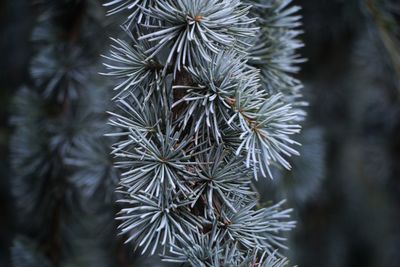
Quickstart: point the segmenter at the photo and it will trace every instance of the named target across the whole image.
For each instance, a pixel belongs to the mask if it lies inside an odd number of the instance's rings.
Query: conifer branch
[[[295,38],[300,34],[298,8],[290,5],[291,0],[269,1],[210,0],[146,1],[113,0],[105,3],[110,8],[109,15],[125,11],[130,14],[124,24],[128,41],[116,39],[110,55],[105,57],[106,75],[117,77],[115,104],[119,109],[111,113],[110,123],[116,130],[108,135],[120,138],[113,148],[116,164],[122,173],[120,188],[122,209],[119,218],[121,231],[128,236],[127,241],[134,241],[136,249],[152,253],[161,252],[165,260],[175,262],[186,262],[194,266],[286,266],[288,261],[280,256],[285,247],[283,234],[295,226],[282,202],[269,207],[257,207],[258,199],[251,182],[259,176],[272,177],[271,168],[276,166],[290,169],[288,158],[299,153],[294,148],[300,144],[290,138],[300,132],[299,122],[303,117],[300,82],[292,76],[298,69],[297,64],[302,62],[295,51],[303,44]]]

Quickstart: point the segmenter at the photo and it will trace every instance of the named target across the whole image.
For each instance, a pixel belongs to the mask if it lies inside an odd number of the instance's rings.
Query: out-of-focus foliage
[[[398,228],[399,214],[398,182],[399,172],[398,166],[399,158],[399,99],[398,95],[399,77],[393,62],[396,57],[387,45],[385,38],[390,36],[391,42],[396,42],[396,33],[399,29],[398,9],[396,1],[321,1],[306,0],[297,2],[302,3],[305,28],[305,41],[307,45],[303,52],[310,62],[305,65],[304,77],[306,85],[306,94],[310,96],[309,121],[323,129],[323,138],[325,158],[325,175],[319,190],[297,213],[299,224],[291,240],[290,258],[301,266],[399,266],[400,260],[398,256],[399,242]],[[377,20],[371,12],[371,5],[376,8],[375,12],[381,17]],[[390,31],[386,24],[387,20],[391,21]],[[395,54],[400,49],[397,44]],[[381,35],[383,29],[387,34]]]
[[[375,24],[381,40],[383,43],[388,53],[390,59],[396,72],[398,77],[400,76],[400,29],[399,25],[400,11],[400,5],[397,1],[389,0],[365,0],[365,4]]]
[[[11,159],[13,177],[11,187],[15,200],[18,232],[21,237],[15,240],[12,250],[14,266],[113,266],[116,262],[116,244],[114,220],[114,191],[118,177],[109,154],[110,141],[103,136],[107,132],[105,111],[108,107],[109,85],[96,72],[100,71],[99,56],[103,49],[108,20],[104,19],[104,11],[98,1],[39,1],[32,6],[38,13],[31,39],[33,54],[29,67],[30,79],[15,95],[12,112],[11,122],[15,129],[10,143]]]

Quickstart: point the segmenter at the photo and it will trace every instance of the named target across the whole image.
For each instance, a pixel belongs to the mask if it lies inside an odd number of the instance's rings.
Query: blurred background
[[[156,259],[140,257],[132,248],[123,244],[123,238],[117,235],[114,215],[117,210],[114,191],[118,177],[108,153],[111,140],[102,136],[107,132],[105,110],[110,110],[109,103],[112,93],[109,78],[96,74],[102,71],[100,54],[106,54],[109,46],[108,36],[117,37],[120,33],[118,18],[106,16],[99,0],[2,0],[0,6],[0,266],[31,267],[54,266],[165,266]],[[302,38],[306,45],[300,52],[307,60],[298,76],[304,83],[304,97],[309,102],[308,115],[300,140],[302,157],[293,159],[294,170],[290,173],[277,172],[275,180],[261,185],[263,202],[287,197],[288,205],[295,209],[293,215],[299,225],[289,237],[290,249],[287,253],[293,264],[305,267],[355,267],[400,267],[400,3],[396,0],[294,0],[302,9],[304,34]]]

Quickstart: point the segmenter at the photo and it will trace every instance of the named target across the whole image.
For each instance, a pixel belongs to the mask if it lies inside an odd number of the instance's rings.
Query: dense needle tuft
[[[250,7],[244,5],[240,1],[234,0],[212,0],[208,1],[196,0],[184,0],[174,1],[168,0],[146,10],[147,15],[163,26],[151,25],[146,26],[152,31],[139,37],[140,40],[146,40],[154,42],[154,46],[146,51],[152,56],[156,55],[164,51],[168,54],[165,66],[174,65],[175,71],[179,71],[184,65],[194,66],[196,58],[202,58],[211,62],[211,54],[217,54],[227,47],[232,47],[239,50],[243,50],[251,45],[243,41],[245,37],[254,36],[257,28],[249,26],[256,20],[247,17]]]

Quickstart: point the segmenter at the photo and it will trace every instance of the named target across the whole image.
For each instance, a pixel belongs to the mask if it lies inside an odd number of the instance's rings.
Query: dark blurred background
[[[294,215],[299,225],[289,238],[291,250],[287,253],[294,264],[301,266],[352,267],[400,267],[400,2],[392,0],[294,0],[302,9],[304,34],[302,38],[306,45],[300,52],[307,60],[298,76],[305,84],[305,97],[310,104],[307,110],[309,114],[301,137],[303,158],[295,159],[293,173],[281,175],[280,181],[265,189],[263,196],[266,200],[284,196],[295,209]],[[0,266],[145,266],[162,266],[154,261],[141,259],[123,246],[116,234],[113,218],[114,208],[102,177],[92,182],[92,173],[103,177],[106,170],[96,168],[98,161],[92,161],[91,146],[86,147],[89,155],[80,161],[71,160],[74,147],[82,145],[86,133],[75,134],[66,147],[53,137],[72,131],[69,126],[77,121],[85,125],[106,122],[100,113],[107,108],[108,89],[107,79],[97,78],[84,82],[92,85],[86,92],[77,92],[86,96],[86,102],[80,102],[72,96],[48,93],[49,97],[44,100],[45,112],[58,115],[49,119],[41,113],[40,119],[28,122],[38,127],[63,120],[63,127],[56,124],[57,134],[51,135],[49,150],[60,159],[44,170],[50,176],[64,177],[66,172],[75,178],[60,178],[64,187],[51,187],[56,205],[48,206],[43,214],[51,214],[48,221],[35,222],[40,215],[32,207],[21,220],[19,205],[27,206],[33,197],[24,199],[34,188],[21,189],[31,174],[20,172],[27,163],[18,159],[24,156],[26,161],[32,162],[39,156],[22,150],[20,138],[33,132],[24,130],[26,122],[39,110],[32,107],[42,100],[26,92],[26,88],[40,88],[44,83],[49,91],[52,83],[65,83],[72,88],[81,82],[82,76],[97,76],[100,63],[99,55],[108,49],[107,35],[118,36],[118,22],[106,20],[103,8],[97,1],[54,1],[2,0],[0,6]],[[53,62],[65,48],[72,56],[67,60],[72,74],[63,80],[42,79],[40,75],[51,73],[51,67],[66,63]],[[78,162],[89,162],[94,165],[83,173],[77,170]],[[37,233],[50,227],[58,236],[53,238]],[[78,205],[85,216],[77,215],[70,217],[69,212]],[[95,190],[80,192],[80,188],[88,188],[88,184],[96,184]],[[82,60],[81,69],[76,70],[70,65]],[[68,199],[83,199],[82,203],[68,204]],[[95,147],[107,147],[107,141],[99,141]],[[52,28],[57,23],[63,26],[61,32]],[[42,198],[46,191],[39,191],[35,197]],[[53,184],[55,179],[49,178],[43,184]],[[51,100],[64,108],[58,111]],[[74,55],[77,49],[83,50],[82,55]],[[33,138],[27,146],[40,141]],[[94,225],[97,230],[86,234]],[[87,241],[76,241],[76,235]],[[55,223],[56,217],[66,221]],[[58,165],[62,165],[61,170],[54,171]]]

